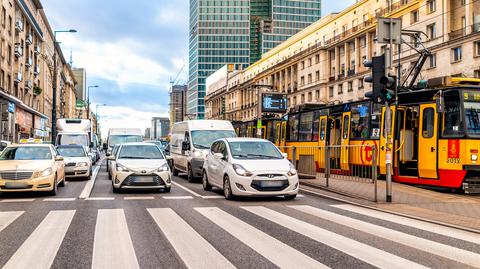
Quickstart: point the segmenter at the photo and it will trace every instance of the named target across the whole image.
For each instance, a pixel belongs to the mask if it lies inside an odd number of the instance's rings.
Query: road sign
[[[287,96],[286,94],[276,93],[265,93],[263,94],[262,95],[262,112],[279,113],[286,113],[287,111]]]
[[[402,18],[379,18],[378,21],[377,33],[377,37],[378,43],[386,44],[390,43],[395,44],[402,44],[401,38],[402,22]]]
[[[84,108],[85,106],[85,101],[83,100],[77,100],[76,103],[76,108],[79,109]]]

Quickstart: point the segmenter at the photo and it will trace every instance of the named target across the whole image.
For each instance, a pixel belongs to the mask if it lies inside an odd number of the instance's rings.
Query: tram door
[[[350,169],[349,168],[349,146],[350,126],[350,122],[351,112],[344,112],[342,118],[342,125],[341,140],[340,161],[341,169],[345,171]]]
[[[382,115],[381,132],[379,148],[380,152],[379,153],[379,160],[380,174],[385,175],[386,173],[386,142],[387,134],[385,130],[385,115],[386,109],[384,106],[382,109]],[[391,130],[390,135],[394,135],[393,134],[394,119],[396,118],[396,111],[394,106],[391,106],[392,114],[392,126]],[[394,152],[393,154],[392,152],[392,158],[393,156]]]
[[[325,157],[326,159],[325,152],[325,148],[327,141],[327,120],[328,122],[327,116],[320,116],[319,120],[318,141],[320,149],[320,155],[318,159],[320,168],[325,168]]]
[[[329,145],[332,146],[330,152],[330,167],[333,169],[341,169],[340,160],[341,153],[340,148],[342,136],[342,115],[336,115],[329,117],[328,121],[329,135],[326,137],[329,137]]]
[[[420,106],[420,122],[418,138],[419,140],[419,145],[421,145],[421,150],[418,151],[418,167],[419,177],[422,178],[437,179],[437,158],[438,154],[437,145],[437,141],[438,115],[436,112],[436,104],[424,104]]]

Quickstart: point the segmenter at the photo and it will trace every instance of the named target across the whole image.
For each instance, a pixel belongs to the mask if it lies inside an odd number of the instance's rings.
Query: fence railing
[[[359,198],[378,201],[378,187],[377,180],[378,174],[377,169],[378,151],[374,145],[343,145],[321,146],[289,146],[279,147],[281,151],[288,154],[288,159],[294,164],[298,172],[300,179],[306,184],[310,183],[335,191],[351,195]]]

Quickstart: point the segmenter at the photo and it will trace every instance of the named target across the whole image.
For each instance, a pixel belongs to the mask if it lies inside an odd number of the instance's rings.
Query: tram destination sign
[[[262,112],[277,113],[286,113],[287,111],[287,95],[285,94],[273,93],[265,93],[263,94],[262,95]]]

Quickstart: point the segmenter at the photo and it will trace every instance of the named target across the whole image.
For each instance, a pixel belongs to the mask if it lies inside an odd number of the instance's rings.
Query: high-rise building
[[[77,96],[78,100],[86,100],[86,75],[86,70],[83,68],[73,68],[72,70],[75,77],[78,83],[76,89]]]
[[[190,12],[189,77],[187,103],[187,115],[200,119],[204,119],[205,109],[205,81],[207,77],[226,64],[233,64],[241,68],[245,68],[250,64],[260,59],[261,55],[320,18],[320,6],[321,0],[292,0],[286,1],[278,0],[190,0]]]
[[[173,85],[171,90],[170,93],[170,123],[172,124],[183,121],[185,116],[186,110],[186,101],[187,89],[187,85]]]
[[[153,117],[151,123],[150,134],[150,138],[153,139],[158,140],[164,138],[166,138],[170,132],[170,121],[168,118],[162,117]]]

